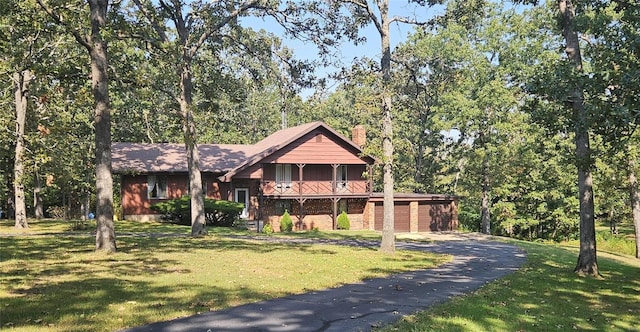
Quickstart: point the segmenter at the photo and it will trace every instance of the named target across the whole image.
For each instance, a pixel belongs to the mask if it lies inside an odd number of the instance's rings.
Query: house
[[[237,201],[246,204],[241,217],[262,224],[269,222],[278,231],[280,218],[286,209],[294,220],[294,228],[298,230],[336,229],[337,214],[346,210],[351,222],[351,229],[382,229],[382,196],[372,191],[372,173],[375,162],[374,158],[362,154],[362,147],[365,143],[365,129],[357,125],[353,130],[353,140],[348,139],[322,122],[314,122],[278,131],[254,145],[210,144],[198,144],[204,194],[209,198]],[[112,148],[112,164],[115,173],[121,175],[121,193],[124,218],[130,220],[155,220],[160,217],[149,208],[154,203],[188,194],[188,172],[184,144],[160,143],[156,144],[134,143],[113,143]],[[417,194],[396,194],[395,215],[396,230],[409,232],[457,229],[457,198],[452,196]]]

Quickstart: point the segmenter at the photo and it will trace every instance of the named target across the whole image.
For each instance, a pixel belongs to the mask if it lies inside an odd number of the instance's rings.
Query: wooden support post
[[[332,200],[333,205],[332,222],[332,229],[335,230],[337,229],[337,209],[338,201],[341,199],[337,197],[333,197]]]
[[[332,168],[332,193],[335,195],[337,192],[337,169],[339,166],[339,164],[331,164]]]
[[[373,191],[373,175],[374,177],[373,170],[373,166],[371,165],[369,165],[367,166],[369,175],[368,180],[368,192],[370,195]]]

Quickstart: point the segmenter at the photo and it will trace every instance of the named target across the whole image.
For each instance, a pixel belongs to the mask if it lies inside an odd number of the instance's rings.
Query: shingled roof
[[[160,172],[188,172],[186,153],[184,144],[172,143],[159,143],[155,144],[143,143],[112,143],[112,165],[115,173],[124,173],[128,172],[137,173]],[[200,159],[201,171],[208,172],[223,173],[235,167],[245,161],[247,157],[255,154],[255,146],[249,145],[200,144],[198,148]]]
[[[201,171],[221,174],[225,174],[224,178],[230,178],[237,172],[256,163],[265,157],[295,141],[304,135],[320,127],[335,135],[360,151],[358,146],[322,122],[313,122],[277,131],[254,145],[214,144],[198,144],[200,159]],[[186,154],[184,144],[174,143],[120,143],[112,143],[112,166],[115,173],[184,172],[188,172]]]

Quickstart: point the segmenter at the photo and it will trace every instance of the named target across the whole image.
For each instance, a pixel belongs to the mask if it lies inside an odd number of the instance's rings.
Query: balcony
[[[262,187],[263,195],[268,196],[277,196],[284,197],[288,196],[295,197],[303,196],[307,197],[332,196],[367,196],[370,192],[369,183],[365,180],[353,180],[346,182],[342,182],[338,181],[334,187],[334,181],[292,181],[287,183],[283,182],[269,181],[262,181]]]

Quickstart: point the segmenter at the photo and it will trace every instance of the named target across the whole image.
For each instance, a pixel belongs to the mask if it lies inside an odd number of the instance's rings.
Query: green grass
[[[13,327],[15,331],[110,331],[122,328],[320,288],[333,287],[365,278],[406,270],[428,267],[442,262],[443,258],[400,252],[395,256],[380,255],[377,250],[321,245],[294,245],[228,238],[223,235],[247,235],[252,233],[222,228],[208,228],[211,235],[203,239],[193,239],[187,236],[163,238],[124,236],[118,237],[119,252],[112,255],[100,255],[93,252],[93,237],[63,236],[0,238],[0,330]],[[528,252],[528,262],[520,271],[490,284],[471,294],[455,298],[379,331],[639,331],[640,303],[640,261],[617,251],[611,238],[598,235],[600,278],[582,277],[572,272],[578,252],[573,243],[547,244],[512,241]],[[190,234],[189,227],[163,224],[118,222],[115,226],[120,233],[151,233]],[[378,232],[339,231],[278,234],[273,236],[282,237],[377,240],[381,237]],[[52,229],[65,229],[51,221],[30,222],[34,233],[50,233]],[[0,233],[4,233],[14,224],[0,224]],[[628,243],[629,230],[621,231]],[[608,230],[598,228],[599,234]]]
[[[618,255],[622,255],[635,256],[636,247],[635,240],[635,234],[634,227],[630,220],[626,222],[617,225],[618,234],[612,234],[607,223],[598,223],[596,226],[596,238],[597,248],[600,253]],[[563,242],[562,245],[571,248],[579,248],[579,240],[574,240]]]
[[[627,257],[627,263],[600,257],[599,262],[602,278],[581,277],[572,272],[577,260],[577,253],[572,249],[565,249],[554,245],[517,242],[528,254],[528,264],[516,273],[498,281],[492,283],[469,295],[456,298],[451,301],[415,315],[406,317],[397,324],[383,328],[379,332],[400,331],[639,331],[640,303],[640,261]]]
[[[227,229],[210,229],[211,235],[196,239],[189,237],[190,227],[153,223],[116,222],[118,253],[108,255],[94,252],[95,242],[90,230],[82,233],[68,233],[69,223],[48,220],[30,222],[29,234],[44,234],[48,235],[0,237],[0,329],[18,331],[110,331],[287,295],[328,288],[404,271],[433,267],[450,260],[450,257],[418,252],[400,251],[393,256],[381,254],[376,248],[355,248],[342,246],[275,243],[230,238],[221,236],[227,234],[248,234]],[[185,236],[125,236],[130,232],[184,234]],[[9,233],[13,224],[0,223],[0,233]]]

